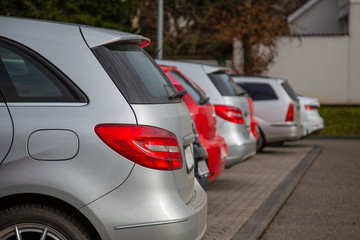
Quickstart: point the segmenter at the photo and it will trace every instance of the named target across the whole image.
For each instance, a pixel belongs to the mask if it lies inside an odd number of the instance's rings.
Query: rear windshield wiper
[[[240,92],[242,93],[237,93],[237,96],[242,96],[247,95],[247,92]]]
[[[205,98],[201,98],[199,101],[200,105],[204,105],[207,104],[210,98],[208,97],[203,97]]]
[[[169,97],[169,99],[181,98],[187,94],[187,92],[184,88],[183,90],[179,91],[176,92]]]

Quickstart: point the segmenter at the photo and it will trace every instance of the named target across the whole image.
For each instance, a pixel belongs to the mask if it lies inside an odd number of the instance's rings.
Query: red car
[[[224,170],[227,153],[227,146],[224,138],[220,136],[217,130],[214,106],[209,102],[209,98],[204,93],[192,80],[187,77],[175,67],[171,66],[160,65],[161,68],[179,92],[184,89],[187,90],[187,94],[182,98],[189,110],[191,114],[198,132],[200,142],[205,148],[208,154],[208,166],[210,174],[210,182],[214,180]]]
[[[254,116],[254,112],[253,101],[251,97],[247,97],[248,103],[249,101],[250,118],[250,123],[251,131],[257,142],[258,144],[259,138],[259,134],[258,123],[255,119]]]

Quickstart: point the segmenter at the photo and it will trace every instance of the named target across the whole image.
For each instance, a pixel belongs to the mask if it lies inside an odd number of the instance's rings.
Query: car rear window
[[[245,89],[254,101],[270,100],[274,100],[279,99],[271,86],[267,84],[257,83],[238,83],[239,85]]]
[[[285,81],[281,83],[282,86],[290,97],[291,99],[297,102],[299,101],[297,97],[297,95],[291,86],[287,81]]]
[[[201,93],[192,83],[182,76],[179,72],[175,71],[169,71],[170,74],[183,86],[195,101],[198,105],[200,105],[204,104],[204,100],[208,98]]]
[[[160,103],[179,102],[182,100],[178,98],[169,98],[177,91],[170,81],[150,56],[137,44],[126,44],[122,43],[113,45],[96,47],[92,51],[104,68],[115,84],[129,103],[137,104],[152,103]]]
[[[229,75],[224,72],[215,72],[217,73],[212,73],[208,74],[209,77],[220,93],[224,96],[238,96],[245,95],[246,91],[241,87],[235,83]]]

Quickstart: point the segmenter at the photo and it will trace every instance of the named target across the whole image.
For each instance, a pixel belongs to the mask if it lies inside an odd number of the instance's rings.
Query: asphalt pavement
[[[322,152],[316,159],[290,197],[283,206],[260,240],[298,240],[322,239],[331,240],[351,240],[360,239],[360,139],[313,139],[305,142],[309,144],[316,144],[322,146]]]
[[[224,171],[215,181],[211,183],[207,191],[208,199],[208,229],[203,239],[229,239],[240,240],[259,239],[263,240],[282,239],[360,239],[360,200],[360,171],[360,139],[330,139],[312,138],[294,142],[290,142],[278,147],[267,147],[259,154]],[[325,229],[327,224],[319,221],[325,218],[331,221],[329,229]],[[344,229],[343,234],[334,234],[335,229]],[[308,180],[308,175],[319,178],[314,180]],[[336,226],[343,223],[349,224],[345,227]],[[315,233],[303,231],[315,229]],[[290,204],[297,209],[286,207]],[[308,188],[303,189],[304,183]],[[345,233],[350,237],[344,238]],[[297,212],[298,219],[294,218]],[[280,236],[279,231],[285,235]],[[329,238],[328,235],[337,237]],[[311,210],[315,212],[305,212]]]

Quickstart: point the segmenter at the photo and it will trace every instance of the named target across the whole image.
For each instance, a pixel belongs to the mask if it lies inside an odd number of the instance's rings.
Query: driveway
[[[360,239],[360,139],[313,139],[305,142],[308,144],[316,144],[322,146],[322,152],[316,159],[294,191],[276,216],[274,220],[264,234],[261,240],[310,240],[315,239],[338,240],[347,240]]]
[[[207,191],[208,197],[208,228],[206,233],[204,239],[247,239],[258,239],[300,180],[303,175],[321,151],[321,148],[315,143],[302,140],[302,141],[287,143],[283,146],[279,147],[266,147],[263,152],[224,171],[215,181],[211,183]]]

